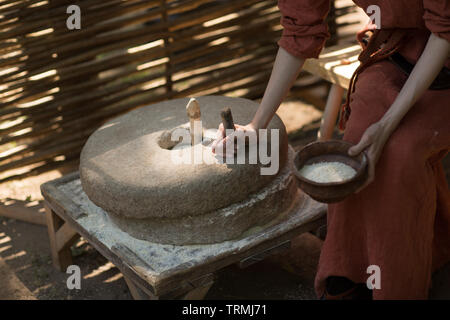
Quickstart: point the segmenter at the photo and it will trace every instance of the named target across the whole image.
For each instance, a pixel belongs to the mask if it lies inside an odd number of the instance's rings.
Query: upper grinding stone
[[[250,164],[176,164],[171,160],[171,153],[176,151],[161,148],[157,141],[164,131],[184,126],[188,120],[186,113],[186,105],[190,99],[185,98],[162,102],[137,109],[109,121],[91,135],[82,150],[80,162],[80,175],[83,188],[90,200],[107,211],[123,217],[142,218],[156,217],[171,218],[204,214],[244,200],[251,194],[256,192],[273,180],[275,176],[260,175],[260,165]],[[255,102],[246,99],[215,96],[206,96],[197,98],[201,111],[203,129],[216,129],[221,122],[220,111],[226,107],[231,108],[235,124],[246,124],[250,122],[258,106]],[[279,129],[280,144],[280,168],[285,164],[287,152],[287,137],[284,125],[279,117],[275,116],[267,129]],[[205,145],[200,148],[210,148]]]

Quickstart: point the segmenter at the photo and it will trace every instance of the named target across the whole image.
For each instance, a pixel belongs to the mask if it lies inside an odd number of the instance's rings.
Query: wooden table
[[[326,212],[326,205],[316,202],[299,191],[299,200],[292,210],[288,217],[261,231],[255,232],[240,239],[216,244],[180,246],[158,244],[136,239],[116,227],[109,219],[105,212],[90,201],[82,189],[78,171],[69,175],[46,183],[41,186],[45,207],[53,262],[54,266],[63,271],[72,263],[70,247],[80,235],[117,267],[122,272],[133,297],[137,299],[169,299],[173,298],[200,299],[204,297],[214,282],[214,272],[232,264],[237,264],[242,268],[262,260],[269,255],[289,248],[291,240],[302,233],[314,230],[323,225]]]

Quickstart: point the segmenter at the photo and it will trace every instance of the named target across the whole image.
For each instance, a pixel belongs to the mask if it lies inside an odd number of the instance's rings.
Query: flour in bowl
[[[310,165],[306,165],[300,170],[300,174],[307,179],[316,182],[321,183],[342,182],[348,180],[352,178],[356,175],[356,171],[351,167],[343,163],[339,162],[320,162],[318,163],[314,163]]]

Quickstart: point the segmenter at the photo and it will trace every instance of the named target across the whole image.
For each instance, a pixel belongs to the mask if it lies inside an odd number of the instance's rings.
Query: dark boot
[[[372,291],[364,284],[357,284],[348,279],[344,277],[337,277],[333,276],[327,278],[326,285],[326,289],[324,294],[321,299],[324,300],[372,300]]]

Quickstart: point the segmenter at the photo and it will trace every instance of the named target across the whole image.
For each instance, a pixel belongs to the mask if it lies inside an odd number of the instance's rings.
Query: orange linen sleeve
[[[282,14],[281,23],[284,29],[281,38],[278,43],[278,45],[294,56],[304,59],[318,57],[326,41],[329,37],[328,27],[325,19],[330,8],[330,0],[278,0],[278,6]]]
[[[428,29],[433,33],[438,36],[450,42],[450,0],[423,0],[425,12],[424,15],[425,24]]]

